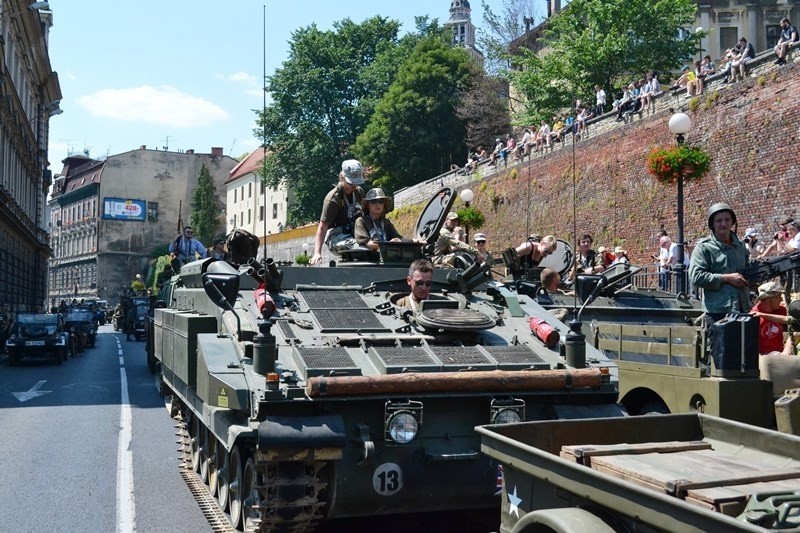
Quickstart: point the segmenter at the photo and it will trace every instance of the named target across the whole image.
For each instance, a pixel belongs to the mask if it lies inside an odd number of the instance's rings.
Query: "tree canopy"
[[[694,23],[697,6],[693,0],[572,0],[562,12],[550,18],[545,33],[546,51],[538,56],[524,54],[515,60],[517,70],[511,74],[515,86],[528,102],[528,122],[551,118],[552,114],[565,107],[571,107],[573,97],[586,97],[594,93],[593,87],[598,84],[608,92],[620,85],[642,77],[648,71],[666,72],[675,69],[698,52],[698,43],[704,32],[678,31]]]
[[[465,150],[466,124],[455,112],[463,92],[469,88],[472,79],[476,74],[476,68],[465,49],[451,47],[441,31],[426,37],[417,43],[409,58],[400,66],[396,78],[376,107],[371,121],[363,133],[359,136],[354,151],[373,169],[374,183],[390,190],[414,184],[447,170],[452,163],[463,165],[467,155]]]
[[[383,59],[397,47],[399,23],[378,16],[357,24],[348,19],[335,23],[332,31],[321,31],[315,25],[295,31],[290,42],[289,58],[266,81],[272,101],[263,112],[259,111],[258,125],[253,133],[272,149],[266,165],[266,181],[272,185],[286,179],[295,193],[296,202],[290,206],[289,223],[305,222],[319,217],[317,211],[326,192],[336,181],[342,160],[347,158],[357,135],[365,128],[377,100],[393,79],[392,62]]]
[[[212,243],[220,224],[219,217],[222,211],[220,203],[217,197],[215,185],[207,167],[203,164],[199,173],[197,185],[192,195],[190,220],[196,237],[207,246]]]

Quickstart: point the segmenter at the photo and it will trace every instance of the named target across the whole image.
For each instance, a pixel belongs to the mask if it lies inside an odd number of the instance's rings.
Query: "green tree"
[[[350,147],[369,121],[376,103],[394,77],[394,50],[398,44],[399,23],[380,17],[374,17],[357,24],[347,19],[335,23],[333,31],[321,31],[315,25],[295,31],[291,37],[289,58],[267,80],[267,87],[273,102],[259,116],[255,133],[272,151],[268,158],[264,179],[272,186],[286,179],[294,193],[295,203],[290,206],[289,223],[294,224],[318,219],[322,198],[335,182],[343,160],[351,156]]]
[[[679,32],[679,28],[689,28],[694,21],[697,8],[695,0],[572,0],[562,12],[549,20],[545,36],[547,48],[539,57],[528,54],[520,56],[516,63],[519,69],[512,74],[514,85],[529,101],[531,115],[545,117],[559,110],[555,105],[571,102],[573,97],[586,98],[593,94],[593,85],[600,85],[610,94],[615,87],[642,77],[648,69],[666,73],[677,68],[696,53],[703,32]]]
[[[456,108],[456,115],[465,122],[467,127],[467,133],[466,140],[470,148],[474,149],[481,145],[489,149],[494,146],[495,138],[511,131],[508,101],[508,85],[505,80],[478,72],[475,77],[471,86],[463,95]]]
[[[216,189],[212,178],[205,164],[203,164],[198,177],[197,185],[192,196],[190,222],[194,231],[194,236],[207,245],[212,242],[213,238],[219,227],[219,218],[221,211],[221,206],[217,196]]]
[[[451,47],[442,33],[427,36],[420,40],[407,60],[402,64],[392,85],[376,107],[372,119],[364,132],[358,137],[354,151],[367,164],[373,167],[373,182],[390,190],[414,184],[447,170],[451,163],[463,164],[466,157],[465,143],[466,123],[454,113],[463,92],[469,88],[471,80],[476,74],[476,67],[465,50]]]

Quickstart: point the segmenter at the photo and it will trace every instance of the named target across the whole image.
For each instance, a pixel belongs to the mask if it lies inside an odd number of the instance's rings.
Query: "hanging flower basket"
[[[647,170],[661,182],[667,184],[676,183],[679,177],[683,177],[684,182],[700,180],[709,170],[711,158],[708,153],[700,148],[681,145],[682,146],[659,147],[652,149],[647,158]]]

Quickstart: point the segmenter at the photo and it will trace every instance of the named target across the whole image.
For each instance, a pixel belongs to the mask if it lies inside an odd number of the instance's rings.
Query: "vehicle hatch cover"
[[[453,190],[448,187],[444,187],[436,193],[423,210],[417,222],[415,229],[415,238],[426,241],[430,244],[434,243],[438,236],[440,230],[444,224],[446,216],[455,201],[456,197]]]

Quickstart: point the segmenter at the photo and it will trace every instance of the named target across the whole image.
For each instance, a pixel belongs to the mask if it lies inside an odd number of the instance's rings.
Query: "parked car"
[[[9,355],[9,361],[12,366],[19,363],[23,357],[50,357],[59,365],[67,358],[69,347],[69,335],[64,329],[63,318],[57,314],[19,314],[11,328],[9,336],[5,343],[6,350]]]

